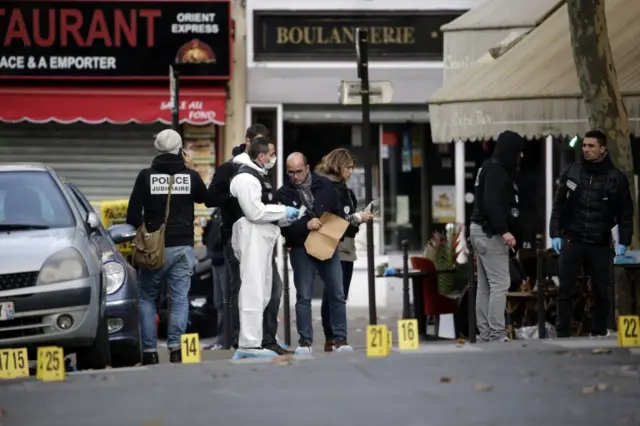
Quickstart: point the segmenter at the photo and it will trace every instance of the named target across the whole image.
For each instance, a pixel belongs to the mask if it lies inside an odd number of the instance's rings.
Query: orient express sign
[[[181,72],[183,76],[213,79],[228,79],[230,75],[230,14],[229,1],[203,1],[193,0],[171,1],[59,1],[51,2],[22,0],[18,2],[0,1],[0,78],[73,78],[166,79],[170,64],[182,63]]]
[[[424,60],[428,59],[441,60],[443,56],[443,41],[440,27],[450,22],[462,14],[462,11],[414,12],[364,12],[360,11],[342,12],[307,12],[303,15],[299,12],[283,12],[257,11],[254,15],[254,55],[256,60],[298,60],[305,59],[338,60],[355,60],[354,45],[355,31],[358,26],[369,29],[370,57],[375,60]]]

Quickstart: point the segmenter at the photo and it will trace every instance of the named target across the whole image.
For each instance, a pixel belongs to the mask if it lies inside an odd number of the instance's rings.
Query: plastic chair
[[[422,285],[424,314],[427,316],[434,316],[435,322],[435,335],[438,336],[440,315],[451,314],[455,314],[458,310],[458,300],[449,298],[438,293],[438,273],[434,264],[431,260],[424,257],[414,256],[410,258],[412,268],[418,270],[427,272],[428,275],[422,279]]]

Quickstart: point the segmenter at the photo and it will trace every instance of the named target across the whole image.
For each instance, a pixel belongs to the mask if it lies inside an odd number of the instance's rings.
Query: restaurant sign
[[[276,11],[255,11],[254,16],[254,60],[355,60],[354,40],[356,28],[363,27],[369,30],[370,58],[374,60],[443,60],[443,39],[440,27],[459,17],[464,11],[367,12],[359,11],[322,12],[316,11],[296,12]]]
[[[0,78],[153,79],[167,79],[169,65],[179,63],[182,76],[212,79],[230,79],[230,11],[229,0],[217,1],[184,0],[151,2],[147,1],[26,1],[17,2],[0,1]]]

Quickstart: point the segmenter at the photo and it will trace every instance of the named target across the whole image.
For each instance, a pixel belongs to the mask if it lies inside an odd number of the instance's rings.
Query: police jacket
[[[470,221],[481,226],[486,234],[490,236],[497,235],[502,235],[508,232],[517,233],[519,215],[520,217],[518,188],[513,178],[523,149],[524,141],[517,133],[506,131],[499,135],[493,156],[483,163],[477,174],[475,182],[475,200]]]
[[[168,221],[165,233],[165,247],[194,245],[194,203],[208,203],[208,195],[206,186],[198,173],[191,169],[187,168],[181,155],[167,154],[161,154],[154,158],[150,167],[140,171],[137,177],[129,200],[127,214],[127,223],[139,228],[144,222],[149,233],[159,229],[164,221],[167,196],[171,176],[174,176]]]
[[[234,223],[242,217],[255,224],[261,224],[276,223],[286,218],[286,210],[284,206],[278,205],[275,199],[273,188],[267,172],[251,160],[248,154],[244,153],[234,157],[233,162],[240,165],[238,170],[231,181],[230,190],[232,197],[230,204],[235,207],[232,210],[240,215],[232,219]]]
[[[630,245],[633,233],[633,206],[627,178],[621,171],[615,168],[606,151],[603,160],[596,162],[590,162],[583,159],[570,166],[562,172],[554,199],[549,231],[552,238],[561,237],[588,244],[603,245],[609,245],[611,241],[611,229],[617,224],[619,228],[619,244]]]
[[[287,247],[302,247],[310,231],[307,228],[307,222],[312,218],[318,218],[325,212],[330,212],[342,218],[345,218],[343,207],[339,196],[334,188],[333,183],[327,178],[312,172],[311,192],[312,192],[314,199],[313,211],[307,211],[302,218],[294,222],[289,226],[282,229],[282,234],[285,238],[285,243]],[[282,187],[278,189],[276,198],[278,202],[286,206],[291,206],[299,209],[304,206],[299,193],[287,177]]]

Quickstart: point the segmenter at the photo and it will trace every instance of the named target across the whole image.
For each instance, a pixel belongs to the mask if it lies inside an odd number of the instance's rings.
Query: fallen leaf
[[[585,395],[592,394],[596,392],[596,387],[594,386],[586,386],[588,387],[583,387],[581,390],[581,394]]]
[[[455,378],[449,377],[441,377],[439,381],[441,383],[451,383],[455,382]]]
[[[466,342],[465,339],[461,338],[458,338],[457,341],[458,344],[464,344]]]
[[[295,361],[293,355],[289,354],[285,355],[281,355],[274,358],[273,363],[277,365],[292,365]]]
[[[493,390],[493,386],[491,385],[479,383],[477,383],[474,385],[474,389],[477,391],[487,392]]]
[[[596,385],[596,389],[599,391],[604,391],[609,389],[610,387],[607,383],[601,382]]]
[[[164,420],[163,420],[159,418],[155,418],[153,419],[147,420],[142,423],[143,426],[164,426]]]
[[[611,349],[607,348],[597,348],[592,350],[592,354],[596,355],[603,354],[609,354],[611,353]]]

